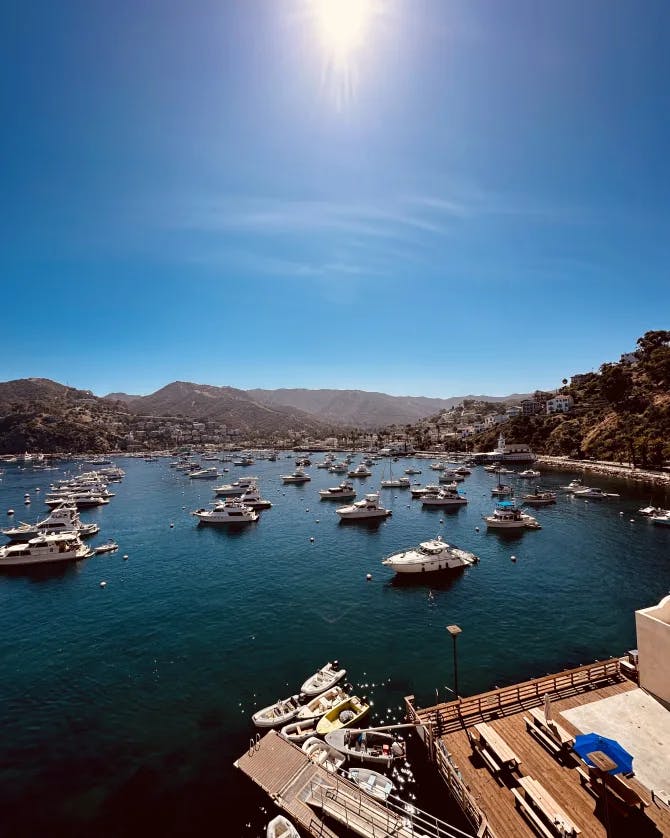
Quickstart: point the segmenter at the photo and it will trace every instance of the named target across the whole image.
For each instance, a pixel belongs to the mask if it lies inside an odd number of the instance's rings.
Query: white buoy
[[[106,587],[107,583],[106,581],[101,581],[99,584],[101,588],[102,588]]]
[[[636,520],[631,518],[630,521],[630,523],[634,523],[634,520]]]
[[[129,557],[128,554],[124,554],[123,556],[123,560],[125,561],[128,560]]]
[[[619,512],[619,515],[622,516],[624,515],[624,512]]]
[[[312,542],[314,542],[314,537],[310,537],[310,542],[314,543]]]
[[[7,510],[7,515],[14,515],[14,510],[10,508],[10,509]]]
[[[367,581],[371,581],[372,579],[372,575],[371,573],[367,573],[366,578]]]
[[[444,522],[443,519],[440,519],[439,522],[441,524],[445,523]]]
[[[170,528],[174,528],[174,523],[170,523]]]
[[[24,502],[25,505],[29,505],[31,504],[31,500],[30,498],[26,498]]]
[[[515,555],[513,555],[510,557],[512,562],[516,562],[517,558]]]
[[[478,532],[480,531],[480,529],[477,525],[477,527],[475,527],[475,531]]]
[[[316,524],[319,524],[320,522],[320,520],[318,519],[316,519]]]

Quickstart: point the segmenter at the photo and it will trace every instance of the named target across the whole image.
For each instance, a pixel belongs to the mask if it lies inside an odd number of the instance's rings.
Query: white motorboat
[[[638,510],[638,514],[645,516],[662,516],[666,514],[666,510],[654,506],[650,504],[649,506],[642,508]]]
[[[397,740],[390,734],[369,729],[365,730],[345,728],[340,728],[326,734],[325,738],[327,744],[345,756],[350,761],[368,762],[385,765],[388,769],[394,761],[405,758],[405,749],[403,743]]]
[[[281,477],[283,484],[301,484],[311,480],[311,476],[305,472],[302,467],[298,466],[292,474],[288,475],[282,475]]]
[[[344,461],[334,463],[330,466],[328,470],[330,473],[343,474],[347,473],[348,469],[348,463]]]
[[[422,506],[435,507],[465,506],[468,502],[467,498],[460,494],[454,489],[448,489],[444,488],[435,493],[428,493],[421,496],[421,500]]]
[[[462,465],[455,469],[454,468],[455,473],[460,475],[464,477],[469,475],[472,473],[471,469],[467,467]]]
[[[395,789],[394,785],[388,777],[378,772],[361,767],[354,767],[343,773],[349,779],[370,796],[380,801],[384,802]]]
[[[317,695],[329,689],[339,682],[346,674],[346,670],[339,667],[339,661],[333,661],[328,663],[307,679],[301,687],[301,691],[304,695],[312,697]]]
[[[509,501],[499,502],[491,516],[483,516],[488,528],[493,529],[503,529],[507,530],[522,529],[540,529],[541,526],[534,517],[527,514],[516,507],[513,502]]]
[[[303,743],[302,748],[308,755],[310,759],[327,770],[331,773],[336,773],[344,765],[345,757],[340,751],[316,737],[311,737]]]
[[[465,477],[454,470],[450,469],[444,469],[437,480],[441,483],[462,482],[465,480]]]
[[[508,484],[499,484],[491,490],[491,495],[499,497],[506,497],[514,495],[514,490],[512,486]]]
[[[356,468],[349,471],[348,473],[348,477],[353,478],[365,478],[371,476],[372,473],[368,467],[363,463],[360,463]]]
[[[432,470],[439,471],[444,471],[446,468],[446,464],[441,461],[437,461],[433,463],[428,467]]]
[[[525,504],[535,506],[544,506],[554,504],[557,502],[557,496],[555,492],[547,491],[540,491],[537,487],[535,491],[522,496],[522,500]]]
[[[269,822],[266,829],[266,838],[300,838],[298,831],[288,819],[282,815],[278,815]]]
[[[246,467],[254,465],[255,461],[251,456],[242,456],[240,459],[232,461],[234,466]]]
[[[241,477],[232,483],[219,486],[214,489],[214,495],[221,497],[239,497],[246,492],[256,488],[258,483],[259,478],[255,476],[253,477]]]
[[[608,493],[597,487],[586,487],[573,491],[573,496],[579,498],[585,498],[591,500],[607,499],[620,497],[618,493]]]
[[[422,497],[427,494],[435,494],[439,492],[441,488],[441,486],[437,484],[427,484],[424,486],[415,486],[410,489],[411,494],[412,498]]]
[[[79,492],[75,493],[65,493],[53,496],[48,494],[45,500],[45,505],[51,508],[55,508],[65,502],[69,504],[74,504],[78,508],[89,508],[109,504],[109,498],[98,494],[86,492]]]
[[[541,476],[541,472],[537,470],[529,468],[523,471],[517,473],[517,477],[527,479],[533,478],[537,478]]]
[[[351,696],[340,686],[335,686],[308,701],[303,705],[295,718],[304,721],[311,719],[319,719],[337,704],[347,700]]]
[[[422,473],[421,469],[417,469],[412,467],[408,467],[410,468],[405,469],[405,474],[410,476],[414,475],[418,475]]]
[[[92,536],[99,531],[98,523],[82,524],[76,506],[63,504],[53,509],[48,517],[34,525],[22,523],[17,527],[2,530],[2,534],[14,540],[21,540],[26,541],[41,534],[68,533],[76,534],[81,538]]]
[[[118,544],[112,540],[112,541],[105,543],[94,548],[94,552],[97,554],[103,554],[113,552],[118,549]]]
[[[258,488],[254,485],[247,490],[244,494],[239,497],[239,502],[256,510],[260,510],[272,508],[272,504],[269,500],[261,498]]]
[[[217,479],[219,476],[216,465],[215,467],[210,467],[189,472],[189,479]]]
[[[670,526],[670,511],[665,511],[664,514],[659,514],[651,516],[650,519],[653,524],[661,526]]]
[[[212,509],[201,508],[191,513],[203,524],[219,525],[240,524],[247,524],[257,521],[259,517],[259,513],[249,506],[245,505],[236,499],[231,499],[226,501],[217,503]]]
[[[300,695],[294,695],[286,699],[279,700],[273,704],[260,710],[253,714],[252,720],[257,727],[275,727],[282,726],[288,723],[296,716],[300,709]]]
[[[326,455],[322,461],[316,464],[317,469],[329,469],[333,465],[334,459],[334,455]]]
[[[0,569],[8,567],[25,566],[73,561],[88,558],[93,555],[93,551],[83,544],[77,536],[71,533],[62,533],[50,535],[41,535],[26,542],[11,544],[0,548]]]
[[[399,477],[395,478],[391,477],[390,479],[382,480],[380,484],[382,488],[410,488],[410,479],[407,477]]]
[[[318,718],[304,719],[300,719],[296,717],[294,721],[282,727],[280,733],[283,737],[297,745],[300,745],[308,739],[317,735],[316,726],[317,728]]]
[[[363,499],[351,505],[339,508],[336,510],[342,521],[361,521],[385,518],[391,516],[393,512],[379,505],[379,493],[371,493],[366,495]]]
[[[425,573],[449,570],[454,570],[472,565],[479,561],[477,556],[447,543],[438,538],[420,543],[417,547],[392,555],[382,560],[382,564],[393,569],[398,573]]]
[[[343,481],[339,486],[327,488],[319,491],[320,499],[351,499],[356,497],[356,492],[352,484],[348,481]]]
[[[580,490],[584,488],[583,484],[581,479],[577,478],[566,485],[559,488],[564,491],[568,493],[573,493]]]

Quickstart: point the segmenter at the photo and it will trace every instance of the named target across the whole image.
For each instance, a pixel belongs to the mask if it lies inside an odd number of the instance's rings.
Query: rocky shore
[[[670,473],[666,472],[651,471],[634,467],[624,463],[617,462],[570,459],[566,457],[540,455],[536,464],[550,468],[560,470],[589,472],[603,475],[603,476],[620,478],[670,488]]]

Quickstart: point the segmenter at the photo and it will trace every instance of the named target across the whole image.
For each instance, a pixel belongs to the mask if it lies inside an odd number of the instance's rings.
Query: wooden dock
[[[364,793],[354,783],[315,764],[300,748],[278,735],[276,731],[271,731],[263,737],[251,741],[249,750],[234,764],[266,792],[293,822],[311,835],[321,838],[339,838],[320,815],[326,816],[330,822],[341,824],[346,830],[367,838],[416,838],[420,835],[426,838],[468,838],[461,831],[416,809],[409,814],[400,806],[392,804],[384,805]]]
[[[549,752],[541,738],[530,734],[525,725],[529,709],[543,705],[547,692],[551,697],[552,715],[569,734],[576,735],[580,732],[560,715],[562,711],[636,688],[621,672],[617,658],[474,696],[422,709],[415,707],[413,696],[406,698],[408,717],[421,726],[421,737],[449,790],[478,834],[490,838],[523,838],[537,834],[560,834],[547,824],[544,833],[517,806],[523,784],[519,782],[524,776],[540,781],[551,797],[570,817],[580,831],[580,838],[603,838],[628,835],[661,837],[670,834],[670,809],[655,802],[643,811],[622,808],[616,811],[581,785],[577,759],[564,751],[560,755]],[[493,772],[492,767],[473,748],[475,725],[486,723],[518,756],[519,766],[513,771]],[[641,794],[648,794],[633,778],[627,782]]]

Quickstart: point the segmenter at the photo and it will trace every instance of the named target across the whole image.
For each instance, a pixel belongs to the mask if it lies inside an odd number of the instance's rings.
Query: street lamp
[[[446,629],[451,636],[453,641],[453,654],[454,676],[454,693],[457,700],[459,698],[458,687],[457,651],[457,637],[463,630],[457,625],[453,624],[446,627]]]

